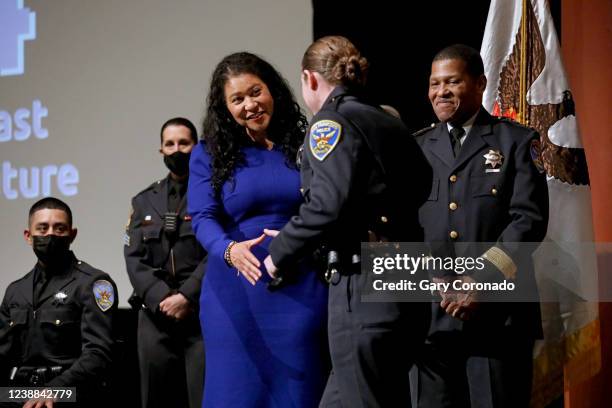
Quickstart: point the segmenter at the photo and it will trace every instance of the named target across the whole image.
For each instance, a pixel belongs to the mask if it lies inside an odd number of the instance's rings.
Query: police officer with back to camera
[[[318,39],[305,52],[302,62],[302,91],[305,102],[314,115],[309,133],[304,143],[301,165],[302,188],[305,199],[297,215],[278,233],[269,246],[270,256],[263,261],[268,273],[278,278],[301,257],[324,243],[331,268],[326,272],[330,282],[329,301],[329,342],[333,368],[320,407],[390,407],[409,406],[408,373],[415,357],[415,353],[425,336],[429,319],[429,303],[361,302],[362,289],[367,276],[361,273],[361,242],[376,241],[422,241],[423,237],[418,221],[418,208],[427,197],[431,171],[420,149],[402,122],[376,105],[368,104],[363,94],[367,63],[352,43],[344,37],[332,36]],[[276,231],[265,231],[274,237]]]
[[[546,233],[548,217],[548,194],[545,176],[538,167],[537,149],[539,138],[536,132],[508,120],[493,118],[481,105],[486,83],[482,59],[476,49],[458,44],[443,49],[433,59],[429,85],[429,99],[440,123],[415,134],[434,171],[431,194],[419,213],[426,241],[431,243],[440,256],[481,257],[484,266],[459,276],[463,282],[495,283],[512,282],[516,292],[467,291],[460,296],[442,294],[441,301],[432,303],[432,322],[426,346],[418,365],[418,407],[430,408],[447,407],[527,407],[529,403],[532,373],[532,356],[534,340],[542,334],[538,299],[531,254]]]
[[[0,369],[2,377],[1,385],[15,388],[24,387],[76,387],[77,403],[70,406],[96,407],[104,405],[104,389],[108,368],[111,362],[113,343],[113,317],[117,304],[117,292],[115,284],[109,275],[77,259],[69,248],[77,233],[72,222],[72,213],[67,204],[52,196],[37,201],[29,210],[28,227],[24,232],[24,238],[33,249],[38,261],[34,268],[22,278],[8,285],[0,310]],[[50,398],[36,401],[28,401],[23,407],[51,407],[55,404]]]
[[[161,127],[161,145],[160,152],[170,173],[166,178],[156,182],[132,198],[132,212],[126,229],[124,252],[127,270],[134,290],[130,303],[139,310],[138,329],[138,350],[141,380],[142,406],[146,408],[176,406],[196,408],[200,407],[203,390],[204,360],[204,350],[197,309],[206,253],[195,238],[191,225],[191,218],[186,212],[186,192],[188,179],[190,153],[197,140],[197,133],[193,124],[185,118],[172,118]]]

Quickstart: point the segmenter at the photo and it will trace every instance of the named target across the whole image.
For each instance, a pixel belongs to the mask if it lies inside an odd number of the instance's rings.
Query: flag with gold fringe
[[[532,145],[532,155],[540,168],[547,173],[550,202],[550,217],[546,241],[533,256],[541,299],[544,339],[537,342],[534,352],[534,385],[531,406],[544,407],[562,395],[565,388],[585,380],[598,372],[601,365],[601,350],[597,302],[597,271],[591,210],[591,196],[588,170],[575,113],[574,103],[563,66],[558,39],[548,5],[547,0],[491,0],[481,51],[488,83],[483,100],[484,107],[493,115],[508,117],[538,130],[541,141]]]

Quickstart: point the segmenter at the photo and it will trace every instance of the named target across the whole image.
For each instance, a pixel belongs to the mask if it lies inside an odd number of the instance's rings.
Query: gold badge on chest
[[[487,153],[482,156],[485,158],[485,173],[493,173],[500,172],[503,162],[504,157],[499,150],[494,150],[490,149]]]

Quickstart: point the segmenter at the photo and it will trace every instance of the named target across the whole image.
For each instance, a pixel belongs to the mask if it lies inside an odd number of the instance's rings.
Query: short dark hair
[[[73,219],[72,216],[72,212],[69,206],[64,202],[54,197],[46,197],[41,199],[32,205],[29,211],[28,218],[28,225],[30,225],[31,219],[34,214],[35,213],[40,210],[47,209],[61,210],[67,214],[69,226],[72,227],[72,223]]]
[[[443,60],[456,59],[464,61],[466,65],[466,70],[469,75],[474,78],[477,78],[484,74],[484,67],[482,59],[478,51],[472,47],[462,44],[456,44],[446,47],[437,53],[433,58],[433,62]]]
[[[176,117],[171,119],[170,119],[163,124],[161,128],[160,135],[160,143],[164,144],[163,143],[163,133],[166,128],[170,126],[183,126],[189,129],[191,139],[196,145],[198,141],[197,131],[193,123],[189,120],[185,118],[181,117]]]

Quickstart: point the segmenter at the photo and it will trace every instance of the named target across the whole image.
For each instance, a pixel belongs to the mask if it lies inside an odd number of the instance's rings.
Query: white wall
[[[121,304],[125,305],[131,289],[125,270],[122,251],[124,226],[128,217],[130,198],[155,180],[164,177],[166,172],[159,154],[159,128],[166,119],[175,116],[184,116],[192,120],[200,131],[206,91],[213,68],[222,57],[232,52],[245,50],[260,54],[280,70],[299,97],[299,65],[302,54],[312,37],[312,9],[309,1],[260,0],[255,2],[243,0],[206,1],[202,0],[26,0],[24,6],[36,14],[36,39],[24,43],[25,74],[18,76],[0,76],[0,135],[7,137],[7,113],[14,122],[17,109],[28,108],[30,117],[38,112],[39,128],[48,131],[48,138],[38,139],[35,132],[25,141],[0,141],[0,172],[4,186],[0,184],[0,293],[12,281],[24,275],[35,263],[35,256],[22,238],[29,208],[40,196],[25,199],[19,189],[19,182],[6,171],[7,161],[14,168],[60,166],[70,163],[79,172],[79,183],[66,183],[66,193],[76,186],[79,193],[68,197],[57,190],[56,176],[52,176],[51,194],[64,200],[72,207],[79,234],[73,248],[79,258],[111,274],[119,286]],[[45,117],[43,109],[31,109],[36,99],[49,111]],[[17,191],[19,198],[9,199]]]

